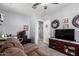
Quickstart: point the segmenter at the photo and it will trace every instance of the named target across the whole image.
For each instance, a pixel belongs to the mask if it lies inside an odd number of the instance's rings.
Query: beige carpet
[[[46,44],[40,41],[38,45],[39,45],[40,50],[42,50],[50,56],[68,56],[55,50],[48,47],[48,44]]]

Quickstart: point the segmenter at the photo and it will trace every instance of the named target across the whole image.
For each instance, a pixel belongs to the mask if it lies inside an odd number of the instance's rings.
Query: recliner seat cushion
[[[25,52],[19,48],[13,47],[5,49],[4,53],[6,53],[6,56],[26,56]]]
[[[24,50],[26,54],[30,53],[35,50],[39,48],[38,47],[37,45],[32,43],[29,43],[24,45]]]

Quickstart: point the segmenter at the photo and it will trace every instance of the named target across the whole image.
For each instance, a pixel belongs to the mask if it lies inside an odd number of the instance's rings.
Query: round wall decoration
[[[75,27],[79,28],[79,14],[77,15],[73,18],[72,23]]]
[[[58,20],[54,20],[53,22],[52,20],[51,27],[54,28],[58,28],[60,23],[59,22]]]

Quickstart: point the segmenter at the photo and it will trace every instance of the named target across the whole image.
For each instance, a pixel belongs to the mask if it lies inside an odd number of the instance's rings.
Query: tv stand
[[[64,40],[55,38],[50,38],[49,41],[49,47],[54,49],[65,54],[72,56],[79,56],[79,43],[77,42]]]

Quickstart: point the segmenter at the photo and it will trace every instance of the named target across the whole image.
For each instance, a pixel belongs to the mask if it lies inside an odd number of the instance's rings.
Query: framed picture
[[[28,31],[28,25],[24,25],[24,30]]]
[[[69,24],[63,24],[63,29],[69,29]]]
[[[66,19],[63,19],[63,23],[68,23],[69,22],[68,18],[64,18]]]
[[[63,22],[63,29],[68,29],[69,27],[69,22],[68,18],[66,18],[62,20]]]

